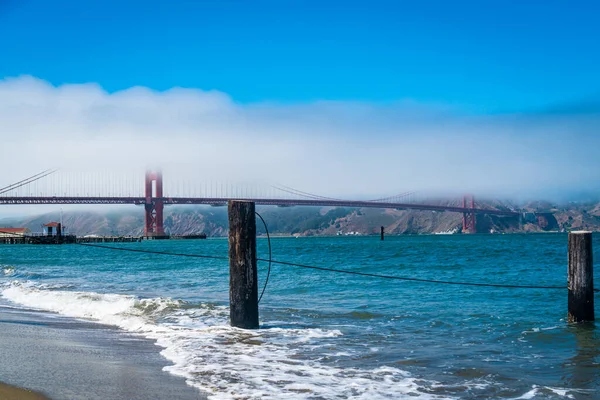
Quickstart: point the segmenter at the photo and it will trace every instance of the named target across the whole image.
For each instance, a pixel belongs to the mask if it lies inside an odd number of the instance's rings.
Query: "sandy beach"
[[[29,390],[14,387],[6,384],[0,383],[0,398],[4,400],[46,400],[47,397]]]
[[[0,399],[37,400],[45,399],[60,400],[66,399],[73,400],[143,400],[156,399],[195,400],[207,398],[201,392],[187,385],[183,379],[169,374],[161,370],[169,363],[159,354],[160,349],[151,341],[121,332],[108,326],[66,318],[49,313],[17,309],[0,304],[0,380],[5,383],[0,385]]]

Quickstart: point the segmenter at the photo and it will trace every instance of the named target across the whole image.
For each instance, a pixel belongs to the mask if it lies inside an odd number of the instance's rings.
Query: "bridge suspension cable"
[[[406,192],[391,196],[377,199],[369,200],[371,202],[390,202],[396,199],[404,198],[417,193],[419,191],[409,191],[407,192]]]
[[[18,188],[34,182],[56,172],[57,170],[48,169],[39,173],[17,182],[7,186],[0,188],[0,194],[2,194],[14,190]]]
[[[313,194],[295,189],[284,185],[273,186],[275,189],[291,194],[315,200],[323,200],[342,201],[339,199],[331,198]]]

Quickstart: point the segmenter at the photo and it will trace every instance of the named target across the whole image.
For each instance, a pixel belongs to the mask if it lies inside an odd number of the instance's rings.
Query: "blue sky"
[[[299,103],[328,100],[386,103],[406,100],[455,107],[467,112],[488,113],[533,111],[595,99],[600,95],[600,23],[600,1],[507,0],[406,1],[220,0],[125,1],[103,0],[0,0],[0,77],[31,75],[55,84],[95,82],[111,93],[139,85],[162,91],[176,86],[223,91],[240,103],[260,102]]]
[[[161,166],[168,181],[190,180],[201,186],[209,182],[279,184],[330,197],[370,199],[416,190],[500,198],[582,198],[582,194],[600,197],[600,23],[600,1],[483,0],[471,1],[344,1],[280,0],[132,1],[0,0],[0,157],[5,163],[22,165],[24,148],[28,159],[20,173],[0,175],[0,187],[49,168],[98,171],[112,166],[116,175],[132,171],[141,177],[146,166]]]

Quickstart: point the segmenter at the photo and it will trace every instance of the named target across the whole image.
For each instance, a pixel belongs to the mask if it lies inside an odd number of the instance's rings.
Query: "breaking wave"
[[[336,329],[292,328],[274,327],[250,331],[228,326],[228,308],[212,304],[192,304],[168,298],[140,298],[130,295],[62,290],[30,282],[7,282],[1,290],[3,298],[27,307],[59,313],[66,316],[90,320],[112,325],[153,340],[162,348],[161,354],[171,361],[172,365],[165,367],[165,371],[186,378],[187,383],[208,393],[210,399],[258,398],[271,399],[324,399],[386,399],[404,397],[424,399],[440,399],[448,397],[428,393],[424,382],[397,368],[383,367],[373,369],[343,368],[310,355],[317,348],[334,347],[336,339],[344,334]]]

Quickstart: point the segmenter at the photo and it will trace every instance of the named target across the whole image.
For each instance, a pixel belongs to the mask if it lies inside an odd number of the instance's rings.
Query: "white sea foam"
[[[5,276],[10,276],[15,274],[15,267],[11,266],[1,265],[3,273]]]
[[[538,395],[547,395],[551,393],[567,399],[575,399],[574,393],[592,394],[590,390],[573,389],[559,388],[554,387],[533,385],[531,390],[530,390],[521,396],[514,399],[515,400],[526,400],[535,398]]]
[[[522,331],[521,334],[525,335],[534,333],[538,333],[542,331],[544,331],[560,329],[560,327],[555,325],[556,326],[542,327],[534,327],[529,330]]]
[[[383,367],[372,370],[339,367],[319,361],[319,357],[310,357],[311,351],[333,345],[343,333],[339,330],[287,328],[272,328],[250,331],[229,327],[227,308],[207,305],[189,306],[182,302],[165,298],[141,299],[134,296],[58,290],[25,282],[12,282],[4,286],[1,294],[8,300],[28,307],[51,311],[72,317],[89,319],[121,328],[155,340],[163,349],[161,353],[173,363],[164,369],[173,374],[185,377],[188,383],[209,393],[211,399],[259,398],[270,399],[342,398],[365,399],[384,399],[408,397],[423,399],[441,399],[446,397],[426,393],[422,389],[421,382],[398,368]]]

